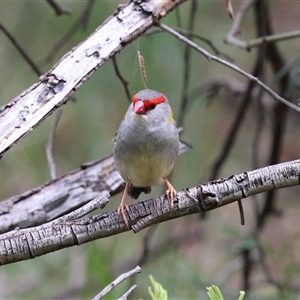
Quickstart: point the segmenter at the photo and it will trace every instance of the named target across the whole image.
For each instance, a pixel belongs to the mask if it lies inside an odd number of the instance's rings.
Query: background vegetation
[[[0,267],[0,298],[13,299],[37,298],[42,299],[91,298],[117,276],[139,264],[144,271],[133,278],[139,287],[132,298],[147,298],[150,273],[167,290],[170,299],[207,299],[206,287],[214,284],[220,287],[226,299],[236,298],[240,289],[246,290],[248,299],[296,299],[299,292],[300,266],[299,247],[299,187],[283,190],[268,197],[273,205],[267,206],[267,194],[244,201],[246,225],[241,227],[237,205],[230,205],[201,217],[196,215],[171,221],[143,231],[135,235],[131,232],[51,254],[36,259]],[[191,50],[188,87],[184,88],[184,70],[187,65],[185,45],[166,33],[144,35],[125,48],[116,58],[122,74],[129,82],[129,87],[132,94],[143,88],[137,57],[137,50],[144,56],[148,80],[146,85],[167,95],[176,116],[180,116],[183,93],[187,92],[190,100],[181,125],[185,127],[181,138],[193,145],[192,150],[178,158],[172,177],[172,183],[179,190],[206,181],[283,161],[299,158],[299,113],[287,111],[255,86],[247,99],[250,103],[238,126],[238,133],[220,170],[212,178],[212,171],[225,143],[239,111],[249,82],[233,71],[196,53]],[[121,83],[115,74],[110,60],[74,93],[74,99],[61,108],[63,113],[58,127],[54,153],[59,175],[80,167],[82,163],[98,159],[111,153],[114,134],[128,106],[128,101]],[[46,1],[0,2],[0,21],[44,73],[66,52],[83,40],[117,8],[120,3],[113,1],[60,1],[59,5],[69,10],[70,14],[57,15]],[[283,64],[275,71],[267,47],[263,46],[248,51],[223,43],[233,21],[228,16],[225,2],[197,1],[193,32],[211,41],[216,48],[239,67],[252,74],[255,64],[259,65],[258,77],[282,95],[296,103],[299,83],[297,56],[299,52],[299,39],[294,39],[278,42],[272,46],[280,54]],[[54,115],[47,119],[27,137],[5,154],[0,163],[0,198],[5,199],[42,184],[51,178],[44,149],[54,121]],[[242,39],[252,39],[265,30],[267,24],[259,21],[258,12],[266,10],[273,33],[288,32],[299,28],[300,4],[296,2],[258,0],[245,16],[240,33]],[[4,105],[36,81],[38,77],[1,30],[0,35],[0,104]],[[185,29],[190,25],[192,1],[188,1],[162,20],[168,25]],[[79,25],[69,39],[60,47],[55,44],[77,21]],[[112,291],[106,299],[115,299],[125,291],[130,283],[126,282]],[[107,210],[117,209],[121,196],[117,195],[110,200]],[[158,186],[150,196],[157,196],[164,192],[164,186]],[[219,90],[211,83],[229,82],[230,88],[221,83]],[[202,46],[212,53],[208,44],[195,39]],[[86,22],[79,19],[84,11],[88,11]],[[234,2],[233,7],[235,12],[242,3]],[[282,130],[276,132],[279,121]],[[283,136],[276,144],[281,131]],[[46,60],[50,52],[54,56]]]

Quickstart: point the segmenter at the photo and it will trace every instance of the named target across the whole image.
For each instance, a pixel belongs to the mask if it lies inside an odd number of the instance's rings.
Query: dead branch
[[[48,3],[53,9],[57,15],[69,14],[72,12],[69,9],[61,7],[60,5],[53,0],[46,0],[47,3],[48,1]]]
[[[254,82],[262,88],[276,100],[277,100],[292,109],[298,112],[300,112],[300,108],[296,105],[285,99],[279,95],[275,92],[269,87],[257,78],[254,76],[246,72],[235,65],[214,55],[211,54],[207,51],[202,48],[192,41],[180,34],[175,30],[168,26],[164,24],[158,24],[158,26],[178,39],[189,45],[194,49],[203,55],[209,60],[212,60],[220,63],[239,73],[244,76],[250,80]]]
[[[87,203],[94,198],[101,192],[106,190],[112,195],[116,193],[122,189],[123,181],[119,174],[115,169],[112,155],[99,161],[83,165],[78,169],[68,174],[64,175],[41,186],[0,202],[0,234],[16,228],[24,228],[36,226],[55,219]]]
[[[169,203],[164,196],[143,201],[129,206],[128,219],[131,229],[136,232],[158,223],[188,215],[215,209],[253,195],[268,191],[291,186],[299,185],[300,167],[300,160],[297,160],[289,162],[283,163],[239,174],[213,181],[201,184],[194,187],[185,189],[177,194],[177,201],[175,201],[173,211],[170,207]],[[97,215],[76,220],[69,220],[69,217],[57,220],[32,228],[20,229],[16,229],[0,236],[0,265],[8,264],[18,261],[30,259],[71,246],[83,244],[98,239],[118,234],[129,230],[115,210]],[[104,192],[101,197],[108,197],[108,193]]]
[[[226,36],[225,41],[227,43],[249,51],[250,50],[263,44],[267,44],[282,41],[289,39],[298,38],[300,35],[300,30],[290,31],[288,32],[269,35],[262,36],[251,40],[243,40],[237,37],[240,32],[241,28],[240,28],[243,20],[250,7],[253,6],[254,2],[253,0],[248,0],[243,2],[243,3],[238,10],[235,17],[231,28]]]
[[[34,84],[4,107],[4,111],[0,115],[0,157],[17,142],[31,131],[41,122],[69,99],[72,94],[99,68],[110,58],[143,33],[156,22],[177,6],[187,0],[170,1],[147,1],[149,2],[131,1],[128,5],[122,6],[99,27],[94,32],[91,36],[67,53],[56,63],[54,67],[45,74],[40,77],[38,82]]]
[[[142,269],[138,266],[135,267],[135,268],[123,274],[122,274],[107,286],[98,294],[91,300],[97,300],[101,299],[106,295],[116,286],[128,278],[138,273],[141,273]],[[128,299],[126,298],[124,297],[124,299]],[[136,289],[136,286],[135,287]]]

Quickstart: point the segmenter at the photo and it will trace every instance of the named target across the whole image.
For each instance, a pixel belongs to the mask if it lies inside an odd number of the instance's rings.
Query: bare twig
[[[192,48],[187,44],[185,45],[184,58],[183,83],[181,97],[181,101],[178,119],[178,126],[181,127],[183,126],[185,116],[186,116],[187,107],[188,103],[189,85],[190,76],[191,56],[191,52]],[[190,11],[189,16],[189,20],[188,31],[193,32],[194,25],[197,8],[197,0],[193,0],[191,3]]]
[[[182,41],[188,44],[197,51],[204,55],[208,60],[211,60],[216,61],[239,73],[254,82],[260,86],[276,100],[277,100],[284,104],[290,108],[298,112],[300,112],[300,107],[292,103],[280,96],[269,87],[254,76],[245,71],[241,69],[235,65],[218,57],[211,54],[207,51],[202,48],[195,43],[185,37],[174,30],[168,26],[164,24],[157,23],[157,26],[161,27],[164,30],[174,36],[181,41]]]
[[[258,168],[260,164],[259,162],[260,152],[260,143],[265,121],[265,108],[262,100],[264,92],[261,88],[260,90],[259,88],[258,95],[255,100],[256,108],[255,106],[256,112],[255,110],[256,122],[254,132],[254,137],[252,145],[252,162],[253,168]]]
[[[229,61],[233,62],[233,60],[230,56],[223,52],[219,51],[219,49],[215,46],[211,40],[200,35],[194,32],[177,27],[171,27],[175,30],[185,36],[189,36],[190,38],[194,38],[205,43],[208,47],[210,47],[214,54],[218,56],[223,57]],[[143,35],[146,36],[164,32],[162,29],[158,28],[151,28]]]
[[[247,50],[259,46],[259,45],[272,43],[282,41],[289,39],[298,38],[300,37],[300,30],[294,30],[296,31],[292,31],[284,33],[280,33],[268,36],[265,36],[248,41],[246,43],[244,47]]]
[[[137,262],[137,265],[142,265],[142,267],[147,260],[149,255],[149,250],[150,242],[158,226],[159,225],[154,225],[149,228],[146,234],[143,239],[143,245],[141,254]]]
[[[225,43],[231,44],[243,49],[249,50],[252,48],[257,47],[263,44],[267,44],[286,40],[300,37],[300,30],[291,31],[283,33],[273,34],[269,35],[265,35],[251,40],[246,41],[236,37],[240,30],[240,27],[245,15],[250,7],[253,5],[254,1],[252,0],[245,0],[238,10],[232,26],[225,39]]]
[[[269,150],[269,164],[274,164],[278,162],[282,147],[282,143],[284,136],[285,126],[287,118],[287,107],[280,102],[274,104],[273,113],[272,139]],[[256,4],[257,23],[260,28],[260,32],[265,35],[268,35],[273,33],[270,20],[267,1],[258,1]],[[285,63],[282,55],[276,44],[266,44],[265,46],[266,56],[275,74],[282,69]],[[279,214],[275,207],[275,192],[269,191],[266,195],[264,205],[258,219],[257,230],[261,230],[265,223],[269,214]],[[282,94],[287,93],[289,82],[289,74],[284,74],[279,81],[279,87]]]
[[[72,12],[69,9],[61,7],[58,3],[55,2],[57,1],[51,0],[46,0],[53,9],[57,15],[69,14]]]
[[[129,82],[123,77],[118,67],[117,61],[116,60],[116,56],[112,57],[112,61],[115,72],[117,76],[120,80],[124,88],[125,92],[126,95],[129,102],[131,102],[131,97],[130,92],[128,86],[129,86]]]
[[[240,215],[241,225],[245,225],[245,219],[243,207],[241,199],[240,201],[239,199],[238,204]]]
[[[95,198],[86,204],[79,208],[53,221],[52,220],[52,224],[58,224],[63,222],[67,222],[79,219],[93,211],[97,209],[102,209],[106,206],[109,201],[110,194],[106,191],[102,191],[104,192],[99,193]]]
[[[133,285],[130,289],[119,298],[116,300],[127,300],[129,295],[137,288],[137,285]]]
[[[236,36],[239,32],[241,24],[245,15],[250,8],[253,4],[255,0],[245,0],[239,7],[236,13],[232,26],[229,31],[225,39],[225,43],[233,44],[239,47],[243,47],[244,43],[240,39],[236,38]]]
[[[23,48],[17,41],[4,26],[0,22],[0,28],[2,31],[15,47],[20,54],[28,64],[35,73],[36,73],[39,77],[42,73],[38,67],[28,54]]]
[[[232,1],[230,0],[226,0],[226,4],[227,10],[231,19],[234,19],[235,18],[233,9],[232,5]]]
[[[252,92],[255,86],[255,81],[250,81],[244,94],[241,102],[237,112],[234,118],[234,120],[224,142],[221,150],[211,169],[210,180],[217,178],[220,171],[233,146],[238,133],[241,128],[241,124],[243,123],[245,119],[244,117],[251,102],[252,98]],[[262,62],[263,58],[260,51],[258,55],[254,69],[252,73],[255,78],[260,75],[263,64]]]
[[[54,44],[46,56],[46,57],[41,60],[41,65],[43,65],[51,61],[62,47],[70,40],[79,28],[81,26],[85,29],[92,7],[95,2],[95,0],[88,0],[85,7],[82,11],[78,18],[66,33],[63,34]]]
[[[49,167],[50,171],[51,178],[52,180],[56,178],[56,167],[53,155],[53,144],[55,137],[57,128],[62,112],[61,110],[57,112],[53,126],[53,127],[49,135],[48,141],[46,147],[46,154]]]
[[[91,300],[98,300],[102,298],[106,295],[116,286],[131,276],[132,276],[138,273],[141,273],[142,269],[138,266],[135,267],[135,268],[121,275],[116,279],[108,285],[99,293]],[[132,291],[131,288],[130,290]]]

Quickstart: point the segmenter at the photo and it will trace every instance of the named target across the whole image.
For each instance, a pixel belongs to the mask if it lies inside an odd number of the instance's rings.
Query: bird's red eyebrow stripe
[[[146,99],[144,100],[145,106],[150,105],[154,105],[152,104],[156,105],[162,103],[163,103],[167,100],[166,99],[163,95],[156,97],[152,99]],[[138,100],[139,102],[139,99],[136,94],[135,96],[134,94],[133,99],[133,103],[137,102]]]
[[[155,104],[156,105],[162,103],[164,103],[166,101],[165,97],[161,95],[161,96],[155,98],[150,100],[148,100],[151,104]]]

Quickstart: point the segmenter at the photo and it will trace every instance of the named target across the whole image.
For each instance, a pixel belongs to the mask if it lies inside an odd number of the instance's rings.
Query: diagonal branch
[[[57,15],[69,14],[71,13],[69,9],[61,7],[60,5],[53,0],[46,0],[53,9]]]
[[[6,36],[14,46],[27,63],[35,73],[39,76],[42,74],[38,66],[37,65],[25,50],[12,35],[5,27],[4,25],[0,23],[0,29]]]
[[[269,87],[257,78],[256,77],[241,69],[235,65],[227,61],[209,53],[209,52],[205,50],[192,41],[180,34],[176,31],[170,27],[164,24],[158,24],[158,26],[178,39],[183,42],[190,45],[191,47],[205,56],[208,60],[212,60],[220,63],[239,73],[252,81],[253,81],[261,87],[276,100],[280,101],[282,103],[292,109],[298,112],[300,112],[300,107],[290,102],[279,95]]]
[[[128,219],[132,230],[136,232],[158,223],[192,214],[215,209],[253,195],[267,191],[292,186],[299,185],[300,167],[300,160],[297,160],[289,162],[283,163],[239,174],[213,181],[201,184],[191,188],[188,188],[178,193],[173,210],[171,210],[169,203],[164,196],[137,203],[129,206]],[[0,265],[8,264],[14,262],[33,258],[68,247],[79,245],[98,239],[122,233],[129,230],[117,213],[116,211],[112,211],[93,216],[71,221],[64,221],[59,222],[56,220],[33,228],[17,229],[0,236]],[[104,197],[108,193],[103,193]]]
[[[60,59],[55,66],[44,75],[40,77],[39,82],[34,84],[4,107],[4,111],[0,115],[0,157],[19,140],[26,135],[48,116],[55,111],[58,107],[67,102],[71,95],[99,68],[110,58],[143,33],[157,21],[177,6],[187,0],[167,1],[156,1],[152,0],[147,2],[133,1],[126,5],[121,7],[99,27],[94,32],[91,36],[74,48]]]
[[[40,225],[55,219],[87,203],[94,198],[101,192],[106,190],[112,195],[120,192],[123,186],[123,181],[119,174],[114,167],[113,157],[109,156],[99,161],[86,164],[81,166],[81,168],[70,173],[64,175],[41,186],[21,194],[0,202],[0,234],[16,228],[26,228]]]

